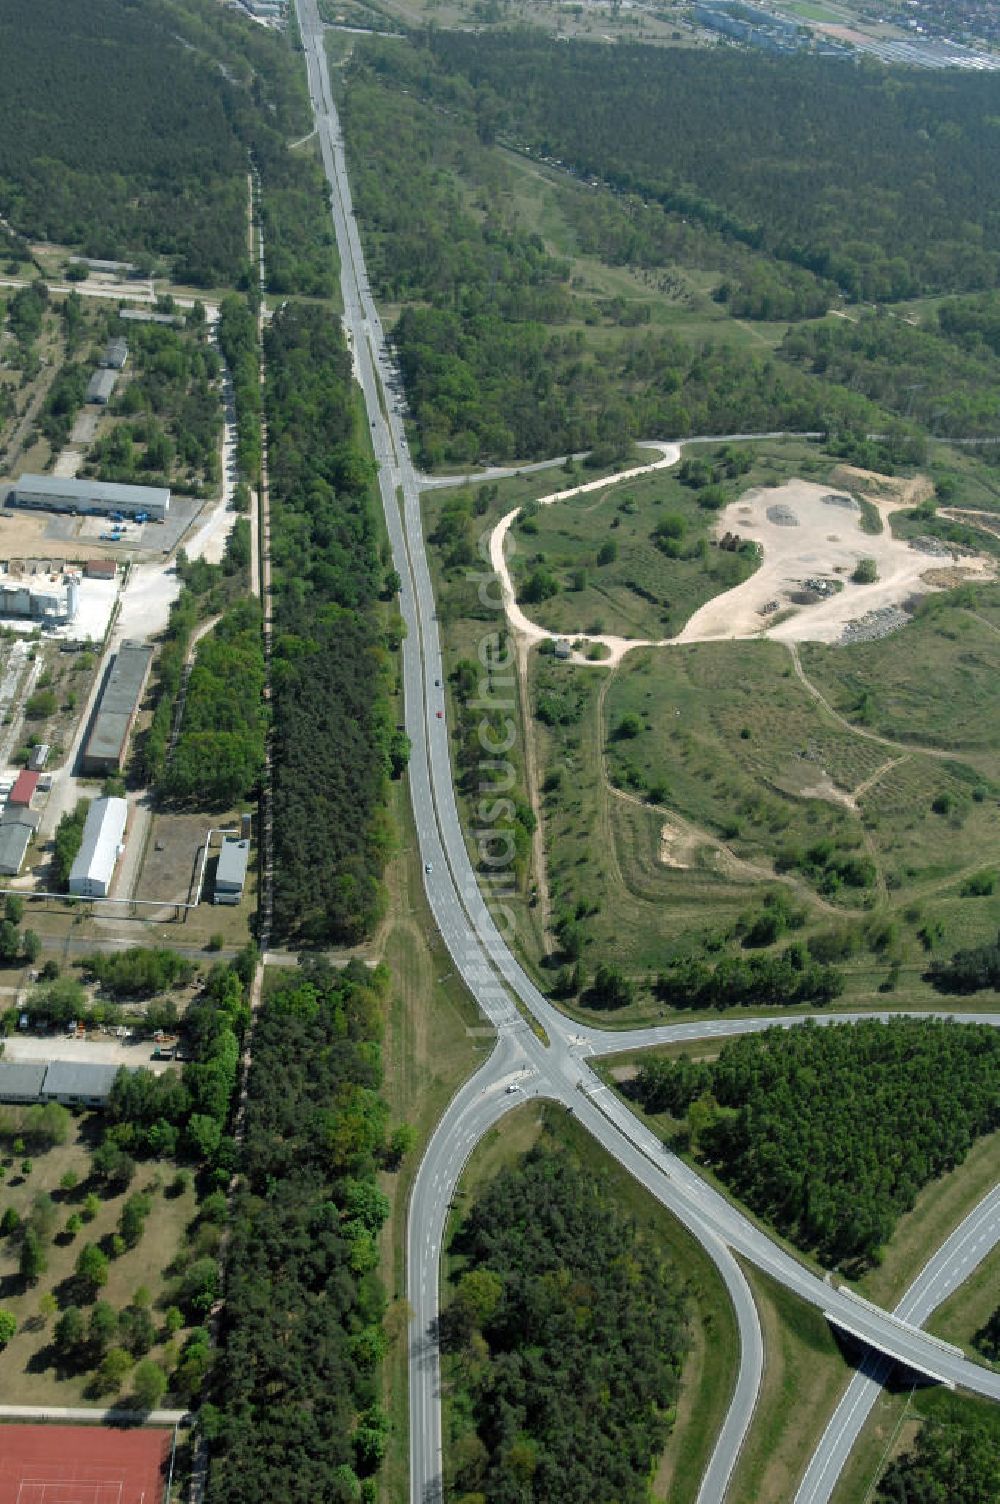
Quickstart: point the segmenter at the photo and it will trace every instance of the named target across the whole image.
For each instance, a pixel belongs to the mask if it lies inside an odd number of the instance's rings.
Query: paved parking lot
[[[158,1074],[169,1068],[172,1062],[151,1060],[155,1045],[148,1040],[138,1041],[121,1041],[110,1035],[99,1034],[87,1039],[80,1039],[62,1034],[37,1036],[17,1034],[7,1039],[4,1054],[4,1061],[33,1062],[69,1061],[78,1063],[111,1064],[133,1067],[144,1067]]]

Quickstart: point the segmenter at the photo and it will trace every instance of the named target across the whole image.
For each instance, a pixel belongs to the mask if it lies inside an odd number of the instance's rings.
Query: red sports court
[[[162,1504],[172,1440],[171,1431],[148,1429],[122,1430],[96,1426],[0,1425],[0,1504]]]

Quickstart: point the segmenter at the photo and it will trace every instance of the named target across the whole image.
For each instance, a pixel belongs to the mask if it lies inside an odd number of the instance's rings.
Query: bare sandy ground
[[[750,490],[720,513],[716,529],[717,540],[730,533],[757,545],[762,562],[752,578],[710,600],[693,614],[676,638],[653,641],[611,635],[564,634],[571,640],[584,639],[584,650],[572,649],[570,662],[612,667],[636,647],[767,637],[786,642],[814,641],[832,643],[840,641],[847,626],[880,609],[900,607],[917,596],[954,585],[966,578],[992,579],[996,571],[988,558],[945,549],[931,554],[891,535],[888,518],[894,510],[914,505],[921,495],[921,477],[902,483],[842,467],[842,476],[879,509],[884,525],[881,535],[861,532],[861,513],[849,491],[796,479],[780,487]],[[490,561],[499,576],[507,618],[522,647],[562,637],[530,620],[517,602],[506,555],[506,538],[519,510],[515,508],[501,519],[490,536]],[[647,465],[539,498],[541,507],[564,501],[676,464],[682,447],[674,442],[645,445],[659,451],[661,458]],[[863,557],[874,560],[878,579],[871,585],[855,584],[850,577]],[[601,643],[606,655],[597,661],[586,656],[586,645]],[[818,593],[806,582],[821,582]],[[795,598],[812,595],[811,603]]]
[[[751,491],[725,509],[718,522],[718,536],[729,532],[758,545],[763,562],[749,580],[706,603],[691,617],[675,641],[683,643],[767,636],[780,641],[839,642],[847,625],[875,610],[896,606],[940,586],[932,578],[945,565],[960,568],[972,578],[992,575],[992,567],[985,557],[932,555],[892,536],[888,526],[888,514],[902,504],[897,501],[875,501],[886,525],[880,535],[862,533],[860,511],[831,503],[829,497],[849,494],[809,482],[794,479],[781,487]],[[794,597],[807,589],[806,581],[827,581],[843,589],[810,605],[797,604]],[[878,577],[873,585],[854,584],[850,577],[861,558],[874,559]],[[768,616],[791,611],[795,612],[768,629]]]

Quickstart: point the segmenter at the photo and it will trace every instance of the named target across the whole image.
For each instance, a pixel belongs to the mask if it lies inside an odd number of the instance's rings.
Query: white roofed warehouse
[[[114,872],[123,844],[129,806],[124,798],[110,797],[96,800],[92,803],[87,815],[80,849],[71,869],[69,879],[69,894],[81,897],[100,898],[108,896]]]

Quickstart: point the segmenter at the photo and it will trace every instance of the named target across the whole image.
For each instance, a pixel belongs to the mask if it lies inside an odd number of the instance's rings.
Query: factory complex
[[[46,626],[64,625],[73,621],[77,613],[80,595],[80,575],[74,571],[55,571],[41,575],[29,575],[12,562],[0,577],[0,615],[28,619]]]

